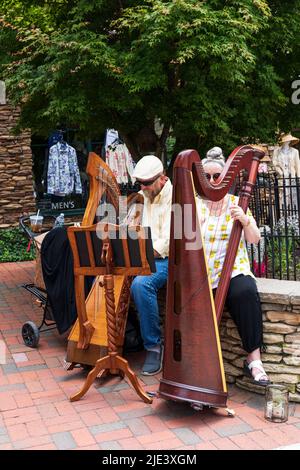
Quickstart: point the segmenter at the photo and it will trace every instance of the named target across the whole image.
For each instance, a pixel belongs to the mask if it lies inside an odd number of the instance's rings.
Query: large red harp
[[[218,180],[212,185],[206,178],[200,158],[196,150],[187,150],[180,153],[175,162],[173,172],[173,207],[171,223],[168,284],[167,289],[167,306],[165,326],[165,348],[163,372],[159,388],[159,396],[163,398],[189,402],[201,406],[226,407],[227,397],[227,390],[218,327],[221,317],[236,255],[241,236],[242,226],[239,221],[234,222],[218,287],[214,299],[209,279],[201,232],[196,209],[196,200],[197,194],[202,198],[214,201],[221,200],[230,190],[238,174],[243,174],[239,200],[239,204],[245,212],[247,210],[252,189],[255,183],[260,159],[264,156],[264,152],[252,146],[240,146],[231,153]],[[192,221],[193,240],[186,230],[188,216]]]

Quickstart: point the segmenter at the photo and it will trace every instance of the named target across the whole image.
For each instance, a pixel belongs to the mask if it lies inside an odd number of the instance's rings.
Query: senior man
[[[157,296],[158,290],[166,285],[168,272],[168,262],[171,208],[172,202],[172,185],[168,177],[164,175],[163,166],[161,160],[152,155],[148,155],[140,159],[133,172],[133,176],[140,185],[142,194],[144,198],[144,205],[141,225],[150,227],[153,245],[156,268],[156,272],[148,276],[138,276],[134,278],[131,288],[131,293],[135,303],[139,316],[142,336],[146,352],[146,356],[142,371],[142,375],[154,375],[161,371],[163,355],[163,347],[161,343],[161,337],[159,311]]]

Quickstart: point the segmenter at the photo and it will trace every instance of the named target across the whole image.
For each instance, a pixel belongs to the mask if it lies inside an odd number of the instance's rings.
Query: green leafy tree
[[[299,108],[291,103],[291,82],[297,78],[297,68],[299,64],[300,0],[281,1],[253,0],[142,0],[16,1],[4,0],[0,7],[1,75],[5,78],[11,99],[23,108],[19,127],[30,127],[35,132],[46,134],[60,123],[78,127],[84,135],[99,133],[108,126],[119,129],[135,157],[146,151],[155,150],[159,156],[171,131],[175,140],[175,151],[194,146],[202,151],[213,145],[222,145],[227,152],[243,141],[273,139],[278,128],[295,127],[299,119]]]

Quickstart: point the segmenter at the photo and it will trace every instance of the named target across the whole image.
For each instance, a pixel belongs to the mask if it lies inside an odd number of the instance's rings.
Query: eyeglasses
[[[205,173],[205,177],[210,181],[212,177],[215,182],[219,177],[221,173],[216,173],[212,175],[207,173]]]
[[[136,181],[139,185],[146,186],[150,186],[157,180],[159,176],[155,177],[155,178],[151,180],[145,181],[136,180]]]

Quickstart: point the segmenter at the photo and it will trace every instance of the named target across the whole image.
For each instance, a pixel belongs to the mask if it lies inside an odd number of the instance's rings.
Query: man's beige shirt
[[[168,257],[169,253],[170,229],[171,210],[172,202],[172,184],[168,179],[162,190],[155,198],[152,203],[142,190],[141,192],[144,197],[144,206],[142,220],[142,225],[150,227],[154,250],[158,252],[162,258]]]

